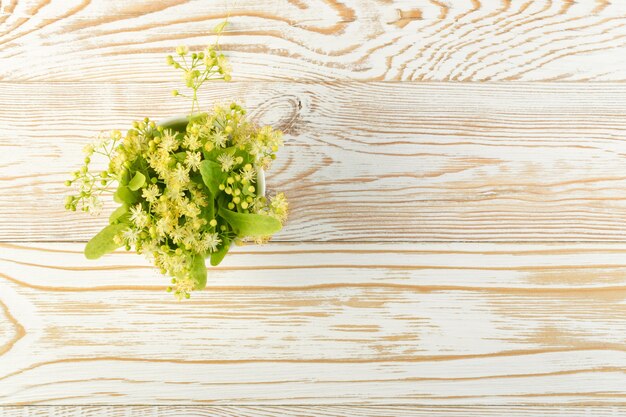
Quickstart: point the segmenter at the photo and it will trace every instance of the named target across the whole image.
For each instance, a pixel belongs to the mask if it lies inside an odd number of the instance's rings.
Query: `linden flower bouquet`
[[[269,169],[276,152],[282,144],[282,133],[267,126],[259,127],[246,118],[246,111],[238,104],[218,105],[208,112],[198,112],[197,91],[204,82],[217,79],[230,80],[229,63],[215,44],[198,53],[189,54],[187,47],[177,47],[177,58],[167,56],[168,64],[183,71],[186,85],[191,89],[192,108],[189,116],[157,123],[148,119],[134,123],[125,135],[116,130],[99,135],[96,142],[85,147],[85,163],[65,184],[76,188],[78,194],[66,197],[66,209],[98,213],[102,205],[100,197],[108,191],[120,206],[110,215],[109,224],[90,240],[85,247],[85,257],[95,259],[120,247],[146,255],[162,273],[170,275],[173,286],[166,288],[180,298],[189,298],[191,291],[205,288],[207,278],[206,257],[214,267],[221,262],[232,243],[239,244],[249,241],[264,243],[281,228],[287,216],[288,205],[283,193],[277,193],[268,199],[264,194],[264,171]],[[109,168],[99,173],[92,173],[89,168],[92,157],[105,157]],[[221,24],[215,29],[219,34],[226,24]],[[186,96],[174,90],[173,96]]]

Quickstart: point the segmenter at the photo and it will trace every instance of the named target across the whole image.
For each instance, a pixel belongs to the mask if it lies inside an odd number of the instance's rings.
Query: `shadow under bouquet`
[[[96,259],[121,247],[146,255],[162,273],[171,276],[172,285],[166,288],[180,298],[189,298],[191,291],[205,288],[207,280],[206,258],[214,267],[221,262],[232,244],[242,244],[246,242],[264,243],[281,228],[287,217],[288,205],[284,193],[276,193],[271,197],[265,197],[264,172],[269,169],[277,151],[282,145],[282,133],[267,126],[260,127],[246,117],[246,111],[240,104],[217,105],[209,112],[199,112],[197,91],[208,80],[230,80],[230,65],[215,43],[201,52],[190,54],[186,46],[176,48],[176,55],[167,57],[168,64],[183,72],[185,83],[192,93],[188,96],[173,90],[173,95],[191,98],[191,111],[189,115],[156,123],[148,118],[135,122],[125,134],[117,130],[100,134],[95,142],[86,146],[84,165],[64,184],[75,187],[76,193],[65,199],[65,208],[74,211],[78,209],[97,214],[102,207],[101,196],[110,193],[119,206],[109,217],[109,224],[87,243],[84,253],[88,259]],[[97,158],[104,158],[105,170],[95,173],[90,170],[90,163]],[[226,27],[223,22],[214,29],[219,34]]]

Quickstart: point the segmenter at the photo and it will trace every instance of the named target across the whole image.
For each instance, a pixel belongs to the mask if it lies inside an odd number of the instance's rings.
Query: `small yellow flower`
[[[169,152],[177,150],[179,145],[176,135],[171,129],[168,129],[163,132],[163,136],[161,138],[160,147],[164,150]]]
[[[142,196],[150,203],[155,203],[157,199],[160,195],[160,191],[158,186],[153,184],[145,188],[142,192]]]
[[[183,185],[187,184],[189,181],[189,169],[179,163],[173,174],[173,177],[179,184]]]
[[[217,247],[222,242],[217,233],[205,233],[202,239],[199,244],[199,249],[203,252],[209,251],[213,252],[217,251]]]
[[[223,153],[218,156],[217,160],[221,165],[221,169],[224,173],[225,172],[229,171],[234,165],[235,164],[235,160],[233,156],[227,153]]]
[[[147,225],[148,221],[148,216],[146,212],[142,208],[142,204],[138,204],[130,208],[131,215],[130,218],[135,224],[139,229],[143,228]]]
[[[185,162],[188,168],[194,171],[198,170],[200,166],[202,156],[201,156],[200,152],[193,152],[187,151],[186,153],[186,157]]]
[[[183,141],[183,146],[184,146],[191,151],[195,151],[201,147],[201,143],[200,140],[197,135],[193,134],[187,133],[184,138]]]
[[[256,175],[256,171],[253,169],[251,164],[246,164],[243,170],[240,170],[240,174],[242,179],[248,182],[254,182],[255,180]]]

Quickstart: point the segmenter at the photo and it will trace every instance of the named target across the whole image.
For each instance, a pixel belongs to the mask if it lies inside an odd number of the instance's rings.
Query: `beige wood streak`
[[[268,176],[269,189],[286,191],[292,206],[290,222],[276,238],[282,241],[453,241],[457,240],[536,241],[624,240],[626,236],[626,140],[626,84],[532,83],[467,84],[463,83],[310,83],[213,83],[201,99],[206,107],[215,99],[243,99],[257,119],[285,130],[286,145]],[[101,228],[107,219],[67,212],[63,209],[64,179],[83,162],[81,150],[101,129],[127,128],[132,120],[148,115],[158,119],[189,110],[186,102],[173,100],[168,93],[177,83],[82,84],[72,83],[39,84],[27,83],[0,83],[0,237],[1,241],[86,240]]]
[[[380,2],[371,0],[324,1],[320,0],[280,0],[196,1],[170,0],[164,1],[6,0],[0,8],[0,79],[16,81],[37,80],[79,81],[83,80],[132,81],[171,80],[170,75],[162,69],[163,56],[182,42],[199,49],[209,42],[211,29],[228,15],[232,24],[222,39],[223,48],[233,60],[235,80],[427,80],[434,81],[573,80],[626,80],[626,13],[620,1],[590,0],[537,0],[524,2],[505,0],[429,0]]]
[[[626,244],[271,244],[267,246],[236,248],[221,267],[210,269],[208,289],[180,304],[163,291],[164,280],[137,255],[121,252],[91,263],[81,256],[82,244],[1,244],[0,319],[0,403],[6,405],[37,404],[167,404],[171,405],[208,404],[419,404],[423,405],[624,404],[626,395],[626,281]]]
[[[0,414],[5,417],[93,417],[97,416],[118,417],[259,417],[335,417],[339,416],[378,417],[425,417],[505,417],[536,416],[549,417],[556,416],[579,417],[615,417],[624,412],[624,408],[617,406],[498,406],[469,406],[457,407],[435,406],[381,406],[376,406],[48,406],[6,407],[0,408]]]

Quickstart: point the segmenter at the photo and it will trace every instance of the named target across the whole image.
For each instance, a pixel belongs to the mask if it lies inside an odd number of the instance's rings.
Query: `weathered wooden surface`
[[[626,236],[626,161],[626,84],[467,84],[371,83],[367,84],[217,83],[202,99],[207,104],[220,97],[243,98],[259,119],[285,129],[287,142],[267,180],[270,188],[286,190],[292,206],[291,221],[275,239],[286,241],[456,241],[535,241],[624,240]],[[7,241],[84,240],[101,228],[106,219],[65,212],[63,208],[64,180],[82,162],[81,149],[100,129],[124,128],[147,113],[157,119],[186,111],[186,102],[170,100],[171,84],[28,84],[0,83],[0,191],[0,239]]]
[[[0,9],[0,80],[21,81],[141,81],[170,80],[169,75],[162,70],[163,56],[180,43],[202,48],[210,39],[211,28],[229,15],[232,24],[222,39],[223,49],[233,58],[236,80],[386,80],[453,81],[560,80],[593,81],[626,80],[626,10],[620,1],[588,0],[532,0],[455,0],[379,1],[367,0],[326,1],[318,0],[159,1],[5,0]]]
[[[626,164],[626,10],[621,2],[598,0],[398,0],[162,1],[0,0],[0,405],[0,416],[345,416],[612,416],[626,413]],[[100,129],[126,129],[132,120],[149,116],[158,119],[187,111],[186,103],[170,99],[174,73],[164,63],[164,55],[183,42],[196,49],[211,41],[210,29],[229,15],[230,24],[220,43],[234,64],[233,84],[210,84],[202,101],[243,99],[257,119],[285,130],[287,143],[268,178],[270,188],[286,190],[293,212],[285,229],[270,246],[237,248],[210,274],[208,290],[181,304],[163,292],[166,281],[135,254],[120,253],[89,263],[80,254],[84,242],[107,220],[63,212],[64,178],[82,160],[80,150]]]
[[[0,345],[0,402],[6,404],[229,404],[411,404],[436,405],[560,403],[567,404],[622,403],[625,395],[626,338],[626,244],[519,245],[509,244],[271,244],[267,246],[237,248],[219,268],[211,269],[208,290],[197,294],[188,302],[176,302],[163,291],[164,280],[139,257],[122,252],[95,262],[85,261],[81,252],[82,244],[2,244],[0,289],[3,330]]]
[[[379,417],[484,417],[557,416],[580,417],[614,417],[620,415],[621,408],[614,406],[594,406],[590,407],[568,406],[462,406],[455,407],[439,406],[310,406],[299,406],[62,406],[0,407],[0,415],[10,417],[92,417],[96,416],[119,417],[259,417],[334,417],[338,416]]]

